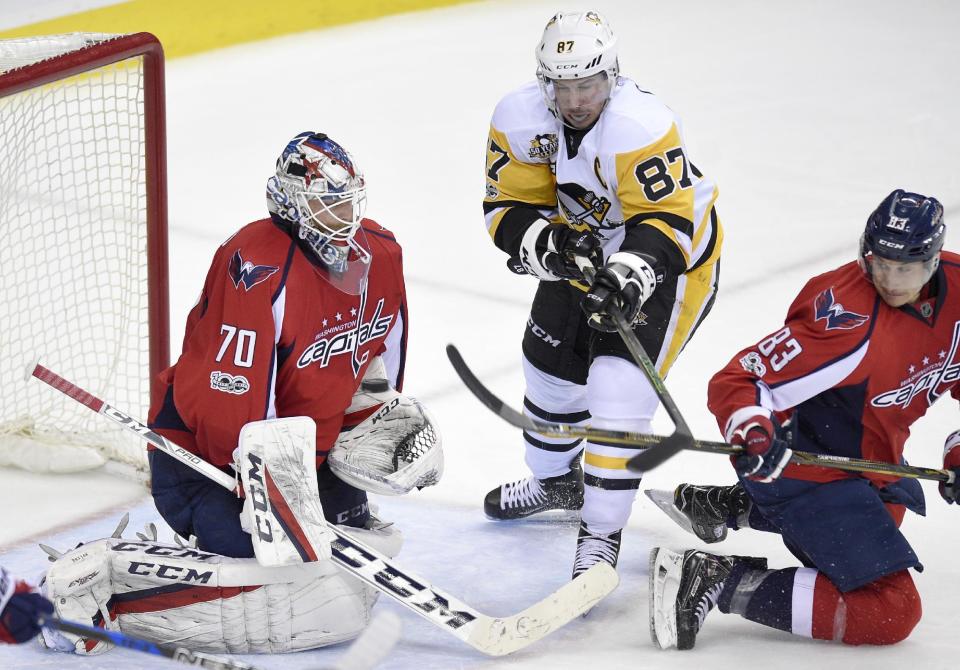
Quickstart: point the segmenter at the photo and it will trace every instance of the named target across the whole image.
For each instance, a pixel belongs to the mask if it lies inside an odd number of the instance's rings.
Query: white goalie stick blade
[[[330,543],[333,561],[354,576],[481,652],[493,656],[509,654],[537,641],[590,609],[617,587],[618,577],[614,569],[606,563],[597,564],[538,603],[515,615],[501,618],[487,616],[432,586],[429,582],[409,573],[378,551],[358,541],[336,526],[329,526],[335,537]],[[228,490],[236,490],[233,478],[201,458],[159,435],[141,422],[37,363],[31,375],[145,440]]]
[[[329,669],[332,670],[371,670],[384,660],[391,651],[399,639],[402,631],[402,625],[399,617],[391,612],[380,612],[360,635]]]
[[[655,646],[661,649],[676,647],[678,638],[676,605],[682,573],[683,553],[660,547],[656,547],[651,550],[649,564],[649,622],[651,638]]]
[[[486,615],[401,568],[390,559],[378,554],[364,544],[334,528],[338,537],[332,544],[333,560],[370,585],[384,591],[406,607],[484,654],[495,656],[510,654],[537,641],[588,611],[615,589],[619,582],[616,571],[607,563],[595,565],[544,599],[515,615],[499,618]]]
[[[644,490],[644,492],[649,499],[670,518],[686,531],[696,536],[690,519],[676,508],[674,504],[674,495],[673,491],[650,489]]]

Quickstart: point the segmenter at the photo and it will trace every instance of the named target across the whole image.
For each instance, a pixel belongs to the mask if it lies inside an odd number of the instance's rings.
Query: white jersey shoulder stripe
[[[857,368],[867,354],[870,341],[867,337],[859,347],[846,355],[811,373],[799,378],[776,386],[772,388],[762,383],[757,383],[760,390],[760,405],[775,411],[782,411],[797,406],[820,393],[837,386]]]

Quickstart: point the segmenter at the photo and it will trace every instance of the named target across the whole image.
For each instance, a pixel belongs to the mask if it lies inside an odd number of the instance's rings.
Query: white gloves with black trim
[[[596,274],[589,291],[581,303],[582,308],[587,315],[589,326],[605,332],[617,332],[616,318],[620,316],[627,325],[633,325],[639,315],[641,306],[652,294],[657,285],[656,273],[648,261],[633,252],[621,251],[611,255],[608,261]]]
[[[539,219],[528,228],[521,241],[519,262],[524,272],[545,281],[568,280],[578,280],[584,277],[576,262],[577,257],[586,258],[594,268],[602,262],[601,241],[591,231],[577,231],[563,224],[553,224],[544,219]],[[519,271],[517,267],[512,267],[515,271]]]

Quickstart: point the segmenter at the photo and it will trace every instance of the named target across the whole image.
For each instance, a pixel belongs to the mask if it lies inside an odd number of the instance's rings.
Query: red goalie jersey
[[[899,463],[911,426],[942,395],[960,396],[960,255],[944,251],[938,269],[917,302],[898,309],[885,304],[855,261],[810,280],[790,307],[784,327],[737,354],[709,383],[708,404],[726,435],[732,415],[742,409],[757,406],[773,411],[781,420],[791,417],[796,450]],[[836,470],[790,465],[784,475],[814,481],[828,481],[857,475]],[[869,474],[863,475],[881,484],[895,478]]]
[[[366,218],[357,237],[364,236],[372,256],[365,286],[357,296],[340,291],[331,284],[324,269],[279,218],[259,220],[244,227],[218,249],[208,273],[200,299],[188,316],[182,354],[176,364],[162,373],[159,380],[166,386],[161,404],[150,409],[151,428],[220,468],[231,462],[242,426],[250,421],[302,415],[312,417],[317,425],[317,466],[322,463],[344,424],[344,415],[369,363],[382,353],[392,382],[398,390],[402,385],[406,343],[407,314],[400,248],[391,232]]]

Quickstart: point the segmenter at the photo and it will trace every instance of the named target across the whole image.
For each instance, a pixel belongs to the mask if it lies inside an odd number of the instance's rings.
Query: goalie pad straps
[[[234,559],[165,543],[108,538],[86,544],[62,556],[51,566],[44,580],[44,592],[54,603],[58,616],[162,643],[175,643],[193,650],[214,653],[278,653],[315,648],[337,643],[356,637],[368,623],[376,592],[329,561],[277,567],[260,566],[254,559]],[[384,546],[384,551],[399,549],[399,535],[395,530],[361,531],[363,541]],[[77,654],[96,654],[108,650],[111,645],[66,634],[60,635]]]
[[[308,416],[253,422],[245,425],[240,434],[240,473],[246,497],[242,513],[242,524],[251,534],[256,558],[262,565],[273,566],[324,560],[330,557],[330,543],[335,536],[326,523],[320,502],[315,467],[316,425]]]

